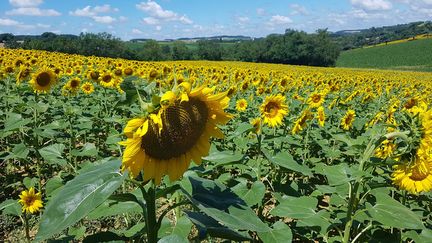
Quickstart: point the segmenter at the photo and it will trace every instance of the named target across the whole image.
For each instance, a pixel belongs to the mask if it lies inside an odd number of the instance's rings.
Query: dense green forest
[[[413,23],[360,30],[350,30],[331,33],[326,30],[319,30],[311,34],[301,31],[287,29],[284,34],[271,34],[264,38],[250,39],[246,38],[240,41],[228,42],[217,39],[202,39],[191,44],[180,40],[169,42],[159,42],[155,40],[146,40],[138,43],[126,42],[107,33],[82,33],[78,36],[72,35],[59,35],[48,32],[38,36],[15,36],[11,34],[0,34],[0,42],[4,42],[7,48],[17,48],[55,51],[73,54],[90,55],[106,57],[116,57],[135,60],[157,61],[166,60],[227,60],[274,63],[317,66],[334,66],[341,51],[352,49],[368,45],[372,45],[400,39],[410,38],[420,34],[432,33],[432,22],[415,22]]]

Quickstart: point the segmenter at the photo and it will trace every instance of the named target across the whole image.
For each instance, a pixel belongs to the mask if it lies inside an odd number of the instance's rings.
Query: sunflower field
[[[432,73],[361,70],[231,62],[185,61],[169,62],[144,62],[36,51],[0,49],[0,86],[3,91],[0,96],[0,186],[0,238],[12,242],[222,242],[233,241],[256,242],[432,242],[432,109],[431,105]]]

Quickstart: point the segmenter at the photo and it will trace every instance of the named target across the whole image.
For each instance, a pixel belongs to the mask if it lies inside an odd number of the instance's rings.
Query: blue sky
[[[327,28],[332,31],[398,24],[432,19],[432,0],[310,0],[306,1],[294,0],[220,0],[216,1],[200,0],[100,0],[73,0],[69,1],[49,0],[1,0],[0,5],[0,33],[27,34],[40,34],[48,31],[60,34],[78,34],[82,32],[107,32],[126,40],[133,38],[151,38],[159,40],[173,38],[224,35],[245,35],[255,37],[261,37],[273,33],[282,33],[288,28],[310,32],[323,28]]]

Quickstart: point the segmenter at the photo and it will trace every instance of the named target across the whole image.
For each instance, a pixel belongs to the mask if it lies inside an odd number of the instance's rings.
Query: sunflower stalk
[[[26,213],[24,213],[24,223],[25,229],[26,239],[28,243],[32,242],[31,241],[30,235],[29,222],[28,214]]]
[[[158,238],[158,234],[159,228],[157,221],[156,212],[156,201],[155,184],[154,182],[150,182],[151,184],[147,191],[145,189],[141,184],[140,188],[146,203],[144,207],[143,206],[143,211],[146,222],[147,238],[149,243],[156,243]]]
[[[359,190],[360,186],[364,183],[363,178],[359,177],[354,183],[349,183],[349,198],[347,214],[347,222],[345,226],[344,233],[343,242],[348,243],[350,239],[351,228],[354,220],[354,216],[356,213],[356,209],[359,202],[359,197],[360,193]],[[365,167],[365,163],[371,158],[377,146],[381,140],[385,139],[386,136],[379,136],[370,140],[366,148],[360,161],[358,170],[363,171]]]

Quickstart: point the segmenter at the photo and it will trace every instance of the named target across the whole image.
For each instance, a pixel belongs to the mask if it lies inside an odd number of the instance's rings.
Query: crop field
[[[10,242],[108,242],[224,242],[228,241],[268,242],[432,242],[432,110],[430,106],[432,90],[432,73],[383,70],[378,71],[342,68],[324,68],[254,63],[194,61],[170,62],[144,62],[14,49],[0,49],[0,122],[0,238]],[[412,64],[431,63],[431,56],[402,48],[430,45],[431,40],[345,52],[341,58],[341,66],[350,66],[353,59],[368,67],[368,55],[382,55],[379,63],[369,66],[388,68],[404,66],[412,60]],[[400,49],[406,57],[397,63],[386,63],[390,47],[396,54]]]
[[[432,72],[432,55],[430,55],[432,43],[431,37],[426,39],[418,39],[418,40],[402,42],[393,44],[383,45],[365,48],[361,48],[342,52],[337,61],[337,67],[343,67],[369,68],[380,69],[392,69],[414,71],[425,71]]]

